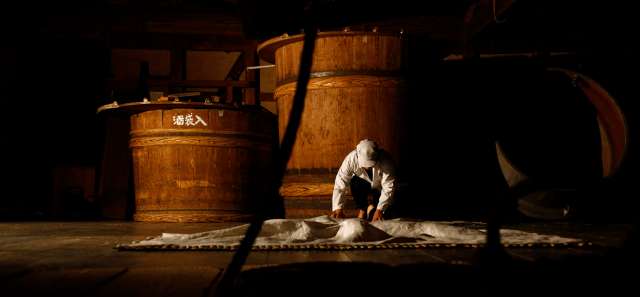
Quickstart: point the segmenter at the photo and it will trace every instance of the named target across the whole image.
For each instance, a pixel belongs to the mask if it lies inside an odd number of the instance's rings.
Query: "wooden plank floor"
[[[63,296],[202,296],[213,285],[232,257],[233,252],[197,251],[160,251],[156,252],[118,251],[113,248],[116,244],[139,240],[165,232],[190,233],[228,227],[232,224],[216,224],[194,223],[188,224],[121,222],[19,222],[15,223],[0,223],[0,286],[6,289],[1,296],[25,296],[51,294]],[[416,267],[422,265],[472,266],[477,262],[478,250],[465,248],[439,248],[435,249],[420,249],[336,251],[263,251],[251,253],[244,267],[245,271],[294,264],[330,263],[335,264],[362,263],[379,264],[385,267]],[[623,224],[609,225],[601,224],[595,225],[571,223],[529,223],[509,226],[517,229],[568,236],[580,237],[593,242],[596,246],[579,248],[515,248],[507,250],[511,258],[528,263],[562,261],[568,258],[606,258],[611,251],[620,250],[631,229],[631,225]]]

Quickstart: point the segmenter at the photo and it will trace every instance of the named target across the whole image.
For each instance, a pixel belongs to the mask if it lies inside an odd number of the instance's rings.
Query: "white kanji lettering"
[[[173,125],[176,125],[181,126],[185,124],[185,117],[182,115],[177,115],[173,116]]]
[[[175,115],[172,117],[173,121],[173,125],[184,126],[195,126],[200,123],[204,126],[208,126],[208,125],[203,119],[203,118],[198,115],[195,115],[192,113],[190,113],[186,115]],[[194,115],[195,117],[196,121],[194,123]]]
[[[205,126],[208,126],[206,122],[198,115],[195,115],[197,120],[194,124],[195,125],[199,123],[201,123]]]
[[[195,126],[196,124],[193,120],[193,115],[194,114],[190,113],[185,116],[184,115],[185,125],[188,126]]]

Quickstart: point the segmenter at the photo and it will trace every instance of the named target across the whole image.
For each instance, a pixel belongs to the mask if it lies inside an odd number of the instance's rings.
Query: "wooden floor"
[[[37,295],[70,296],[202,296],[215,284],[220,274],[232,258],[233,252],[194,251],[152,252],[118,251],[113,248],[117,243],[125,243],[166,232],[190,233],[226,227],[231,224],[190,224],[111,222],[19,222],[15,223],[0,223],[0,278],[1,296],[28,296]],[[387,272],[399,267],[411,267],[411,276],[424,275],[425,285],[433,285],[429,269],[436,267],[441,271],[450,267],[474,267],[480,258],[478,249],[460,248],[440,248],[436,249],[418,249],[350,251],[263,251],[251,253],[244,268],[245,274],[252,276],[261,271],[273,276],[278,275],[275,270],[282,267],[298,272],[307,269],[314,269],[318,274],[322,271],[347,271],[354,268],[369,271],[382,268]],[[616,261],[617,252],[622,250],[632,226],[625,224],[529,223],[509,226],[517,229],[578,237],[594,242],[594,246],[577,248],[513,248],[507,250],[510,259],[515,263],[576,263],[582,259],[604,263]],[[330,278],[331,276],[317,275],[317,286],[333,284],[338,281]],[[245,294],[260,290],[255,286],[264,285],[265,277],[247,278],[262,281],[252,284],[245,281],[245,285],[252,288]]]

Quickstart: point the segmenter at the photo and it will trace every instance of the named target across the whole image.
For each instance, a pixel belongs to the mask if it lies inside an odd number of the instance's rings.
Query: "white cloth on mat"
[[[304,245],[359,244],[373,245],[390,243],[443,244],[483,244],[486,238],[485,225],[480,223],[457,221],[450,222],[416,221],[399,219],[370,222],[359,219],[335,219],[328,216],[320,216],[315,218],[303,219],[274,219],[265,221],[254,246]],[[150,248],[171,245],[175,247],[193,248],[211,246],[237,246],[245,234],[249,225],[244,224],[235,227],[191,234],[164,233],[160,236],[119,246],[127,248],[145,247]],[[570,238],[509,229],[501,229],[502,244],[564,244],[581,242],[580,239]]]

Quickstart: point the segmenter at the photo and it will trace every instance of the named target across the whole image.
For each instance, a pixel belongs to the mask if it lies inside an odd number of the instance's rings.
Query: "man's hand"
[[[331,213],[330,217],[335,218],[345,218],[345,215],[342,209],[336,209]]]
[[[373,222],[380,220],[383,220],[383,215],[382,210],[378,209],[377,208],[373,216],[372,221]]]

